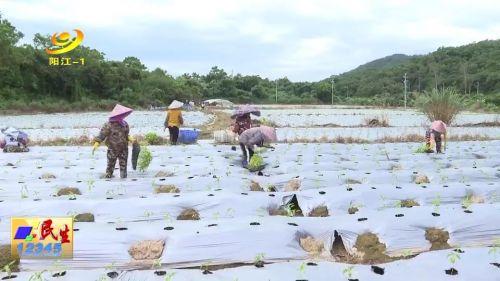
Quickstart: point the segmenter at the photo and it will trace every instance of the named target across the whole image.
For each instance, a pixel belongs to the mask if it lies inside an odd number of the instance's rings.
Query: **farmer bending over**
[[[254,154],[253,146],[256,145],[260,147],[264,146],[264,142],[265,143],[273,142],[277,140],[275,128],[264,126],[255,127],[245,130],[239,137],[239,142],[243,155],[242,166],[246,167],[251,158]]]
[[[107,153],[107,161],[106,178],[111,178],[118,158],[120,169],[120,178],[126,178],[127,176],[128,142],[133,140],[129,135],[129,127],[126,121],[124,120],[133,110],[124,106],[117,104],[114,108],[109,117],[109,121],[102,127],[98,136],[93,140],[95,141],[92,153],[93,155],[100,143],[104,141],[108,148]]]
[[[426,144],[427,152],[433,152],[432,148],[434,143],[435,143],[436,149],[436,153],[442,153],[441,147],[442,139],[444,139],[444,150],[446,150],[446,132],[447,128],[446,124],[442,121],[441,120],[437,120],[432,122],[430,127],[426,132]]]

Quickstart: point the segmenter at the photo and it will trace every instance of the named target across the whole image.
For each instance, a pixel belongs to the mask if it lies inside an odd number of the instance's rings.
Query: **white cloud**
[[[167,61],[168,72],[177,73],[196,71],[209,68],[214,64],[227,67],[237,72],[247,73],[251,72],[272,78],[284,76],[299,80],[317,80],[355,67],[361,63],[397,52],[410,54],[434,51],[439,46],[464,44],[485,39],[498,39],[500,32],[500,23],[497,19],[500,8],[500,0],[389,0],[385,1],[365,0],[213,0],[177,0],[159,1],[108,0],[66,1],[63,5],[60,0],[28,1],[0,0],[0,10],[6,18],[28,35],[38,32],[46,34],[80,27],[86,32],[86,42],[95,48],[104,49],[109,56],[117,59],[116,54],[132,54],[147,61],[149,67],[164,66]],[[159,52],[149,42],[159,46],[166,46],[177,51]],[[140,45],[132,40],[145,40]],[[124,38],[130,38],[128,43],[122,43]],[[41,26],[51,30],[40,30]]]

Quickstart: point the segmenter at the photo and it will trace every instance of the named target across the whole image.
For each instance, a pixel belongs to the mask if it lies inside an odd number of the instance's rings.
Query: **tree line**
[[[44,50],[52,45],[48,35],[35,34],[32,44],[19,44],[24,35],[0,14],[0,110],[38,111],[107,110],[117,102],[136,107],[165,106],[174,99],[199,101],[212,98],[225,98],[237,103],[274,103],[277,95],[278,103],[307,104],[354,104],[392,106],[402,106],[403,85],[401,80],[404,73],[408,73],[410,105],[419,93],[442,87],[453,87],[463,90],[464,95],[470,97],[471,104],[491,108],[500,105],[500,41],[485,41],[456,48],[441,48],[431,54],[423,56],[403,57],[387,62],[383,59],[372,65],[368,64],[348,72],[316,82],[292,82],[287,77],[272,80],[255,75],[231,75],[215,65],[206,75],[195,73],[173,76],[160,67],[149,71],[137,57],[127,57],[120,61],[108,60],[101,51],[82,45],[71,51],[70,56],[75,59],[84,58],[84,65],[60,66],[49,65],[49,56]]]

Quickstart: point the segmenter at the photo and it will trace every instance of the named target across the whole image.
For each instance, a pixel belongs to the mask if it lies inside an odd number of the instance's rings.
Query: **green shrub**
[[[451,124],[460,111],[464,108],[464,99],[455,89],[451,88],[447,88],[442,90],[432,90],[431,92],[427,92],[418,97],[416,101],[416,105],[419,110],[427,116],[430,121],[440,120],[447,124]]]
[[[138,165],[139,171],[143,172],[146,171],[150,164],[152,160],[152,154],[150,150],[149,150],[147,146],[142,146],[139,154],[138,161]]]
[[[150,145],[159,145],[161,142],[161,138],[154,132],[148,132],[144,137],[145,141]]]

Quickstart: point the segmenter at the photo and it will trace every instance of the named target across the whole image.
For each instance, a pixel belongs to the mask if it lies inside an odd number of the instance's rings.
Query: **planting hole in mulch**
[[[425,234],[425,239],[429,241],[431,244],[430,250],[441,250],[450,248],[450,246],[448,243],[449,236],[449,232],[441,229],[433,228],[427,228]]]
[[[325,206],[318,206],[314,208],[313,208],[308,215],[310,217],[327,217],[329,216],[329,212],[327,207]]]
[[[241,195],[248,195],[248,193],[242,192]]]
[[[405,215],[403,214],[396,214],[395,217],[402,217]]]
[[[402,187],[400,186],[396,186],[396,189],[402,189]]]
[[[319,194],[322,195],[326,194],[326,192],[324,191],[319,191]]]
[[[298,226],[298,224],[294,223],[288,223],[288,225],[294,226]]]
[[[163,193],[178,193],[181,191],[176,186],[171,184],[166,184],[168,185],[159,185],[154,187],[154,193],[158,194]]]
[[[3,277],[1,280],[5,280],[17,278],[17,275],[11,274],[13,275]]]
[[[177,216],[177,220],[199,220],[200,218],[199,213],[194,209],[190,208],[184,210]]]
[[[369,218],[362,217],[364,218],[358,218],[359,223],[360,222],[365,221]]]
[[[250,225],[253,226],[260,225],[260,223],[256,222],[251,222]]]
[[[275,197],[275,194],[268,194],[268,196],[273,197]]]
[[[385,268],[384,268],[377,266],[372,265],[371,268],[371,269],[375,274],[384,275],[385,271]]]
[[[310,266],[317,266],[317,263],[311,262],[309,262],[305,265]]]
[[[458,274],[458,270],[454,269],[456,268],[451,268],[446,270],[445,269],[445,273],[448,275],[456,275]]]
[[[467,209],[463,211],[465,212],[463,213],[470,213],[468,214],[472,213],[472,211]]]
[[[129,255],[135,260],[150,260],[159,259],[161,256],[165,246],[165,241],[161,240],[145,240],[136,243],[131,246],[128,250]]]
[[[209,274],[213,274],[213,272],[212,272],[207,269],[206,269],[201,273],[205,275]]]
[[[372,264],[375,263],[382,263],[390,261],[390,257],[385,254],[386,249],[386,245],[380,242],[378,236],[372,233],[368,232],[357,236],[356,242],[354,246],[358,251],[362,253],[362,257],[361,258],[363,262]]]
[[[158,276],[162,276],[166,275],[166,271],[154,271],[154,274]]]
[[[217,224],[209,224],[208,227],[212,227],[217,226]]]
[[[114,228],[118,231],[124,231],[129,229],[125,227],[116,227],[118,228]]]
[[[118,277],[119,274],[117,272],[113,271],[114,272],[109,272],[106,274],[109,278],[113,279],[117,277]]]
[[[174,229],[174,227],[168,226],[164,228],[164,230],[168,230],[169,231]]]
[[[432,212],[432,214],[431,212],[432,216],[437,217],[441,215],[438,213]]]
[[[465,253],[465,251],[461,249],[457,248],[459,249],[454,249],[453,251],[457,253]]]
[[[61,271],[63,272],[58,272],[52,275],[52,277],[57,278],[57,277],[61,277],[66,275],[66,271]]]
[[[94,222],[95,220],[95,218],[93,214],[91,213],[80,213],[82,214],[77,214],[74,219],[75,222]]]
[[[210,197],[214,196],[214,194],[209,193],[211,194],[206,195]]]
[[[493,262],[495,263],[490,263],[490,264],[499,268],[500,268],[500,263]]]

